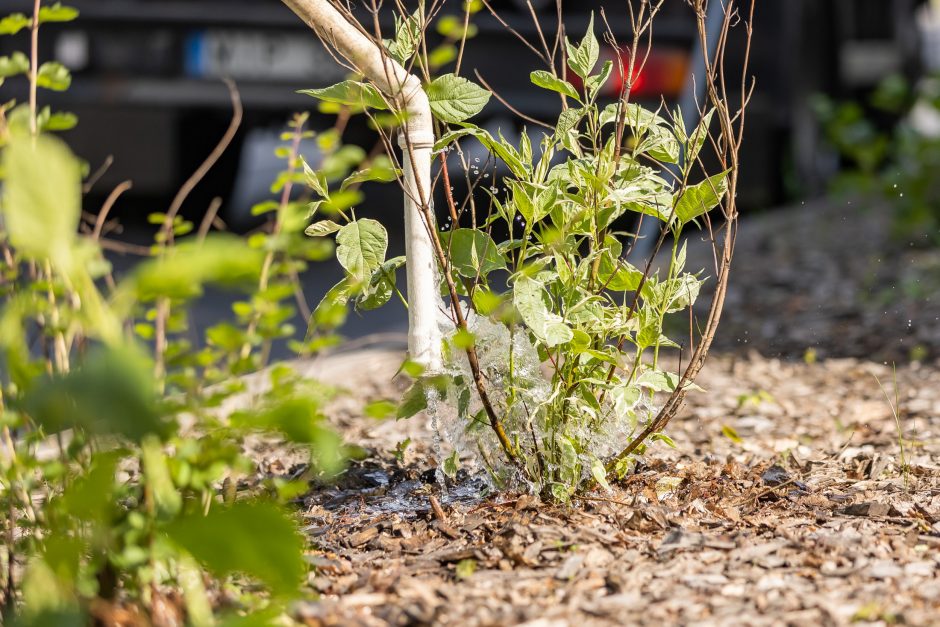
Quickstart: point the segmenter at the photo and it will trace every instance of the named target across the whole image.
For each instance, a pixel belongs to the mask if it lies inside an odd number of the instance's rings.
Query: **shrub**
[[[453,474],[462,456],[484,465],[500,486],[521,481],[552,499],[563,501],[590,482],[606,485],[609,475],[621,476],[652,440],[672,441],[662,432],[701,368],[720,315],[731,256],[737,214],[734,201],[746,94],[735,112],[724,89],[724,42],[708,60],[708,78],[700,125],[686,129],[681,112],[663,105],[656,112],[630,101],[631,80],[626,80],[617,102],[602,104],[599,95],[615,69],[611,60],[600,63],[600,46],[592,23],[579,42],[566,38],[550,47],[536,20],[540,41],[526,44],[542,58],[548,69],[532,72],[531,81],[562,103],[558,119],[545,127],[536,146],[525,131],[515,144],[468,121],[486,106],[491,92],[454,72],[424,82],[437,130],[434,148],[440,155],[438,198],[446,203],[449,227],[438,228],[429,199],[416,199],[437,256],[441,292],[448,298],[443,367],[423,372],[400,405],[400,418],[426,409],[455,450],[442,466]],[[325,102],[371,115],[389,110],[404,138],[414,133],[404,109],[412,105],[402,66],[424,74],[435,65],[423,42],[429,26],[423,5],[413,15],[400,15],[393,35],[369,54],[364,43],[341,42],[331,21],[353,18],[331,16],[318,0],[289,0],[288,5],[310,22],[361,75],[329,88],[304,92]],[[716,239],[715,297],[709,318],[701,328],[690,318],[689,344],[662,335],[666,317],[687,316],[705,278],[702,270],[686,271],[685,232],[703,224]],[[625,258],[636,236],[625,216],[657,221],[659,234],[653,255],[666,245],[669,251],[657,273],[652,256],[637,267]],[[617,68],[621,76],[635,77],[644,57],[642,48],[661,2],[642,3],[633,11],[634,33],[626,67]],[[465,161],[462,145],[478,141],[511,172],[503,181],[487,181],[487,167]],[[342,294],[350,280],[363,285],[380,285],[387,273],[380,255],[364,266],[345,264],[350,277],[334,289]],[[384,250],[384,231],[377,222],[350,218],[342,230],[368,236]],[[452,196],[450,166],[459,159],[472,194],[459,203]],[[685,370],[672,370],[662,358],[665,351],[678,349],[686,364]],[[705,47],[706,2],[691,2]],[[340,228],[329,221],[312,226],[316,236]],[[376,124],[386,146],[393,146],[388,125]],[[401,162],[415,162],[415,148],[408,142]],[[738,8],[733,2],[725,10],[725,32]],[[465,21],[485,4],[465,3]],[[706,173],[704,152],[720,166]],[[462,50],[469,28],[459,33]],[[711,219],[720,207],[721,225]],[[414,196],[405,177],[406,196]]]
[[[3,184],[1,240],[4,302],[0,318],[0,345],[4,358],[0,423],[0,506],[4,530],[3,580],[5,619],[25,624],[86,624],[86,615],[105,616],[112,605],[141,608],[153,616],[178,589],[191,625],[212,624],[214,608],[227,606],[227,612],[277,616],[298,593],[308,567],[302,556],[306,545],[287,503],[307,491],[307,477],[336,472],[342,463],[342,444],[324,423],[323,408],[331,392],[280,364],[267,370],[271,390],[227,417],[218,410],[224,401],[234,401],[246,388],[237,375],[265,367],[273,343],[292,338],[298,275],[308,263],[332,256],[333,244],[304,237],[308,205],[294,199],[290,189],[306,177],[298,152],[301,141],[315,141],[304,116],[295,117],[279,151],[287,166],[272,188],[281,198],[255,208],[270,217],[269,229],[246,239],[212,232],[216,204],[198,227],[177,215],[186,193],[212,163],[214,155],[184,187],[168,212],[151,215],[158,233],[142,259],[125,277],[114,276],[102,250],[121,246],[109,239],[108,212],[123,185],[96,217],[82,214],[82,186],[89,183],[87,169],[53,133],[76,124],[75,116],[41,107],[33,97],[28,104],[3,104],[0,115]],[[279,439],[307,453],[312,469],[299,479],[262,476],[246,449],[246,441],[259,435]],[[232,319],[206,328],[202,342],[190,327],[186,309],[210,285],[242,291]],[[0,60],[4,80],[28,80],[32,88],[66,90],[71,80],[65,67],[17,53]],[[14,14],[0,20],[0,32],[10,34],[48,22],[75,19],[78,11],[55,3],[30,16]],[[306,356],[338,341],[331,331],[343,321],[343,311],[312,322],[305,339],[290,345]],[[343,176],[359,162],[327,131],[317,138],[329,146],[325,176]],[[244,576],[263,585],[228,593],[223,582]],[[233,90],[234,124],[214,154],[220,153],[236,130],[242,110]],[[207,590],[203,569],[218,579]]]

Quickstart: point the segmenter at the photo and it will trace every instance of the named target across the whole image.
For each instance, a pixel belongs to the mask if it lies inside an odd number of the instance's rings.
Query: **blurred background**
[[[739,204],[745,215],[725,330],[718,335],[725,348],[755,348],[766,354],[808,359],[844,355],[920,360],[938,355],[940,331],[934,294],[940,272],[935,252],[940,238],[940,194],[932,166],[940,166],[940,89],[930,77],[940,58],[940,4],[917,0],[759,0],[750,65],[757,84],[749,105]],[[344,78],[346,73],[291,11],[275,0],[72,0],[82,15],[73,23],[44,27],[39,57],[64,63],[75,76],[70,90],[45,96],[45,103],[78,114],[80,123],[63,135],[92,170],[111,162],[87,199],[86,209],[94,213],[115,186],[128,179],[134,184],[114,208],[128,242],[148,243],[153,233],[146,216],[166,209],[179,187],[211,151],[231,121],[231,102],[222,78],[234,79],[244,105],[244,120],[230,149],[187,199],[183,214],[197,221],[215,197],[223,201],[220,217],[231,230],[249,232],[260,224],[250,207],[273,196],[269,187],[283,164],[273,155],[292,112],[311,111],[310,128],[329,128],[334,118],[297,90],[326,86]],[[553,121],[558,102],[545,98],[527,79],[540,61],[485,9],[475,15],[461,73],[488,86],[527,117]],[[694,15],[683,0],[666,0],[656,25],[650,59],[636,84],[633,98],[653,107],[688,102],[696,64]],[[592,13],[603,13],[620,42],[630,38],[625,0],[580,0],[565,2],[564,23],[568,32],[580,38]],[[401,198],[396,185],[367,185],[361,213],[378,217],[390,228],[393,255],[401,253]],[[352,336],[404,329],[405,310],[392,306],[352,317],[345,333]],[[492,0],[499,17],[526,38],[537,37],[529,8],[524,0]],[[493,98],[478,122],[509,137],[524,132],[523,121]],[[320,263],[304,279],[314,303],[341,275],[339,267]],[[451,0],[435,25],[434,42],[451,39],[463,4]],[[352,120],[343,139],[370,149],[376,140],[364,121]],[[557,24],[552,0],[531,0],[545,31],[553,34]],[[7,81],[0,89],[3,99],[26,100],[26,81]],[[0,56],[26,48],[25,33],[0,39]],[[729,47],[730,75],[743,61],[742,32]],[[225,297],[213,294],[202,306],[206,316],[230,306]],[[31,10],[27,0],[4,0],[4,11]],[[386,33],[394,30],[390,6],[380,17]],[[113,255],[117,267],[133,264],[133,255]],[[701,266],[707,270],[710,252],[701,245]],[[615,98],[621,84],[613,80],[607,97]],[[315,164],[317,147],[311,145],[304,153]],[[608,45],[601,58],[619,54]]]

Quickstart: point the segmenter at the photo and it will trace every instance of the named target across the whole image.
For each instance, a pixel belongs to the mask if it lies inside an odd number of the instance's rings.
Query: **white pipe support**
[[[438,289],[437,269],[430,229],[436,229],[436,224],[426,224],[421,205],[428,208],[427,214],[433,219],[431,204],[431,165],[434,140],[433,120],[428,100],[419,78],[410,74],[399,64],[382,51],[380,44],[354,26],[327,0],[282,0],[286,5],[311,27],[325,44],[333,48],[364,76],[377,86],[396,107],[407,114],[400,143],[402,149],[406,251],[406,263],[409,318],[408,346],[411,359],[424,367],[427,372],[438,372],[442,369],[441,333],[436,320],[441,302]]]

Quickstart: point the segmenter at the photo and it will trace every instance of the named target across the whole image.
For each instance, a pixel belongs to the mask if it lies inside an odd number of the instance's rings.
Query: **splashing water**
[[[473,382],[472,372],[465,352],[453,345],[453,322],[443,315],[439,321],[443,335],[448,338],[444,372],[450,382],[442,396],[427,404],[434,429],[435,451],[439,464],[443,463],[445,446],[457,452],[465,469],[474,472],[484,468],[496,486],[538,492],[544,487],[536,477],[560,477],[562,464],[543,454],[540,467],[535,466],[540,451],[544,452],[546,442],[564,438],[573,444],[572,450],[580,464],[581,480],[588,479],[592,463],[609,459],[620,452],[640,426],[652,419],[657,409],[647,395],[641,395],[631,407],[616,406],[609,398],[605,399],[598,417],[577,417],[560,425],[549,416],[553,399],[553,391],[535,347],[524,330],[507,326],[467,310],[465,315],[470,332],[474,335],[480,369],[486,381],[490,399],[510,440],[524,450],[523,459],[531,466],[528,478],[509,462],[489,424]]]
[[[429,420],[432,431],[432,450],[437,466],[435,470],[435,478],[441,493],[446,495],[447,491],[445,476],[442,469],[444,461],[444,458],[440,425],[440,407],[441,405],[438,390],[433,386],[428,386],[425,393],[426,397],[426,413]]]

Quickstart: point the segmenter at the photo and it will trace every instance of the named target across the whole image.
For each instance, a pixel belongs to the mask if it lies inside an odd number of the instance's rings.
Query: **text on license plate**
[[[262,80],[290,80],[313,79],[323,82],[341,80],[346,72],[323,48],[314,36],[290,33],[258,32],[243,30],[208,30],[192,34],[188,39],[185,54],[186,72],[191,76],[210,78],[229,77],[235,79]]]

